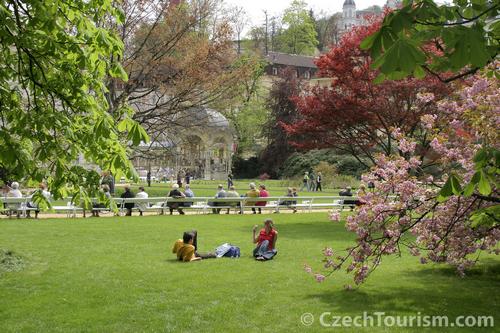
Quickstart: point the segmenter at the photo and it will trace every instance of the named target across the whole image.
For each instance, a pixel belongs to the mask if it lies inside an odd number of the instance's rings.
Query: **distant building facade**
[[[366,9],[362,10],[357,10],[356,5],[354,0],[345,0],[343,6],[342,16],[338,23],[337,27],[341,35],[356,26],[362,25],[366,23],[365,17],[371,15],[378,15],[382,13],[383,9],[377,6],[372,6]],[[383,7],[390,8],[398,8],[401,4],[401,0],[387,0],[386,5]]]
[[[296,71],[296,76],[299,78],[308,80],[314,78],[318,69],[314,62],[315,57],[291,54],[282,53],[276,52],[270,52],[264,58],[269,62],[265,69],[266,75],[271,76],[278,76],[283,69],[287,68],[291,68]]]

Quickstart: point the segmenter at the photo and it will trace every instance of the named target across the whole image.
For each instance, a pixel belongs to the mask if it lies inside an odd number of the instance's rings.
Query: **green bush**
[[[317,165],[322,161],[324,161],[330,164],[335,164],[335,156],[332,150],[326,149],[322,150],[312,150],[305,153],[295,153],[289,158],[285,162],[281,174],[282,177],[291,177],[301,175],[306,171],[311,171]]]
[[[336,164],[337,172],[340,174],[353,176],[359,178],[362,174],[368,170],[368,169],[355,158],[349,155],[344,155],[339,157]]]
[[[321,150],[313,150],[303,153],[294,153],[291,157],[287,159],[281,171],[281,176],[285,178],[291,178],[301,176],[306,171],[312,171],[322,162],[326,163],[334,167],[339,175],[346,175],[359,178],[361,174],[367,170],[367,168],[353,157],[349,155],[340,155],[333,150],[329,149],[323,149]]]
[[[257,157],[252,157],[248,159],[244,159],[239,157],[233,159],[233,173],[236,178],[245,178],[249,179],[256,178],[260,175],[261,163]]]

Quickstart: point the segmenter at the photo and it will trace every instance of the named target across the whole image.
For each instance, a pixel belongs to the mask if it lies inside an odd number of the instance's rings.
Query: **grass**
[[[493,315],[498,326],[500,322],[500,259],[484,256],[482,262],[464,278],[460,278],[447,266],[420,265],[417,258],[406,255],[400,258],[388,258],[360,289],[344,291],[342,285],[351,282],[351,276],[341,273],[319,285],[302,270],[305,262],[320,268],[321,250],[328,244],[339,250],[351,244],[353,237],[341,225],[327,221],[325,213],[311,214],[284,214],[273,216],[279,231],[278,254],[274,261],[256,262],[249,256],[253,247],[250,241],[252,224],[261,224],[263,217],[256,215],[203,215],[134,217],[128,218],[19,220],[0,220],[0,249],[22,261],[22,270],[0,272],[0,327],[2,332],[286,332],[325,332],[318,322],[319,315],[324,312],[345,316],[379,311],[394,315],[414,315],[418,313],[433,315]],[[198,229],[200,251],[209,251],[226,241],[241,247],[241,259],[215,259],[190,263],[178,263],[170,252],[172,243],[186,230]],[[335,328],[336,332],[492,332],[496,329],[460,329],[382,328]],[[312,326],[304,327],[299,318],[306,312],[312,313],[316,319]]]

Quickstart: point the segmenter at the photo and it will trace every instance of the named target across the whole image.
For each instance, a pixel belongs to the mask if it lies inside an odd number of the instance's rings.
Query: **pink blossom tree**
[[[457,272],[461,275],[478,260],[480,251],[499,254],[500,226],[500,212],[498,190],[498,182],[500,159],[498,132],[500,121],[500,86],[498,80],[477,75],[464,82],[457,83],[456,93],[437,103],[438,112],[421,116],[421,129],[423,135],[410,138],[398,128],[393,129],[392,136],[398,143],[399,152],[389,155],[377,155],[375,165],[368,174],[363,175],[363,181],[374,183],[376,189],[360,199],[364,202],[347,220],[346,227],[357,235],[356,243],[347,249],[347,254],[335,257],[331,249],[324,249],[324,272],[315,272],[307,264],[304,268],[320,282],[337,270],[345,269],[354,274],[354,282],[359,285],[380,265],[385,255],[401,255],[405,248],[412,255],[420,257],[422,263],[433,262],[451,264],[457,268]],[[423,165],[425,161],[439,170],[445,183],[436,181]],[[433,99],[432,94],[419,95],[421,103],[427,103]],[[338,213],[332,213],[330,217],[334,222],[341,218]]]

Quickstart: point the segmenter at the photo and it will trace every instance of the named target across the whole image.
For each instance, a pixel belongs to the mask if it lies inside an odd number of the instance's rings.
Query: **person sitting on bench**
[[[142,215],[143,217],[143,211],[144,213],[147,209],[150,203],[141,201],[142,202],[137,203],[136,205],[139,211],[141,217]],[[137,189],[139,190],[136,196],[136,198],[142,199],[146,199],[149,197],[148,193],[145,192],[145,188],[142,186],[141,186]]]
[[[292,209],[294,213],[298,212],[295,206],[297,203],[297,201],[295,200],[282,200],[284,201],[280,201],[279,204],[281,206],[287,206],[287,208]],[[284,196],[293,198],[298,196],[296,188],[291,188],[290,186],[287,190],[287,194]],[[279,213],[279,212],[278,208],[275,212],[275,213]]]
[[[186,198],[192,198],[196,196],[190,187],[189,183],[186,183],[185,186],[184,194]],[[181,206],[186,207],[191,207],[193,203],[194,202],[185,202],[181,204],[183,205]],[[186,177],[188,177],[187,175]]]
[[[217,199],[225,198],[226,196],[226,192],[221,184],[219,184],[217,190],[215,197]],[[221,206],[225,206],[227,204],[226,203],[218,201],[216,202],[209,202],[208,204],[213,207]],[[212,208],[213,215],[214,214],[220,214],[221,209],[219,208]]]
[[[353,196],[352,191],[350,186],[347,187],[343,190],[339,192],[339,195],[342,196]]]
[[[235,186],[233,185],[232,185],[226,193],[226,197],[229,198],[240,198],[240,197],[239,193],[235,190]],[[241,211],[241,207],[240,202],[232,201],[230,202],[228,202],[227,205],[233,207],[240,207],[240,213]],[[227,213],[225,214],[229,214],[230,212],[230,208],[227,208]]]
[[[353,210],[355,205],[356,205],[358,200],[350,199],[344,199],[343,202],[343,204],[351,207],[351,210]],[[339,192],[339,195],[342,196],[347,196],[352,197],[353,195],[351,189],[352,188],[348,186],[343,190]]]
[[[99,211],[101,211],[107,208],[109,209],[109,200],[111,199],[110,188],[108,185],[104,184],[102,185],[101,186],[101,190],[105,198],[105,202],[98,202],[93,204],[92,215],[94,217],[99,217]]]
[[[19,189],[19,183],[17,182],[12,182],[8,191],[7,196],[13,198],[22,198],[23,196],[20,190]],[[18,219],[19,217],[20,219],[20,212],[21,204],[19,203],[15,203],[13,204],[9,204],[8,207],[11,212],[15,212]]]
[[[260,197],[264,198],[269,197],[269,193],[266,189],[265,185],[261,184],[260,186],[259,184],[259,197]],[[262,212],[261,208],[259,207],[263,207],[267,205],[267,201],[259,201],[255,203],[255,206],[258,206],[258,213],[261,214]]]
[[[180,191],[179,190],[179,185],[174,183],[172,186],[172,190],[169,192],[168,197],[172,197],[176,199],[185,198],[185,195]],[[169,207],[170,215],[173,215],[173,210],[176,209],[179,213],[179,214],[183,215],[185,214],[181,208],[183,203],[181,202],[168,202],[167,200],[167,206]]]
[[[260,195],[260,193],[257,189],[256,191],[256,186],[254,183],[250,183],[249,186],[250,189],[247,193],[246,191],[245,197],[250,198],[258,198]],[[245,200],[245,205],[248,206],[254,206],[257,201],[257,200],[252,199],[249,199]],[[252,207],[252,210],[253,214],[256,214],[256,211],[254,207]],[[243,213],[243,209],[242,211],[239,213]]]
[[[128,198],[134,198],[135,196],[131,189],[129,185],[125,185],[124,189],[124,193],[121,194],[121,198],[127,199]],[[132,209],[134,208],[135,204],[132,202],[126,202],[128,203],[124,203],[124,207],[126,210],[126,215],[124,216],[132,216]]]
[[[49,202],[51,198],[51,193],[47,190],[47,186],[44,182],[39,184],[39,189],[32,193],[32,198],[33,200],[33,194],[35,194],[38,190],[47,202]],[[29,201],[27,205],[28,208],[34,208],[35,210],[35,218],[38,218],[38,215],[40,211],[40,208],[38,204],[32,200],[33,201]],[[27,210],[27,216],[29,219],[30,215],[30,210]]]

